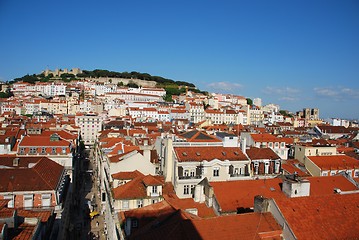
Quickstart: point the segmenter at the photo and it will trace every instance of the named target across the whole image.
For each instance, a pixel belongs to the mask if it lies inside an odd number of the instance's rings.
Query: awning
[[[92,218],[99,215],[99,212],[95,211],[93,211],[89,214],[91,218]]]

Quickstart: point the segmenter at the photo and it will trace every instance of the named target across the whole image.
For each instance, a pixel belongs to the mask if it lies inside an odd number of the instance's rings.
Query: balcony
[[[200,175],[196,175],[194,176],[179,176],[179,180],[196,179],[201,179],[202,176]]]

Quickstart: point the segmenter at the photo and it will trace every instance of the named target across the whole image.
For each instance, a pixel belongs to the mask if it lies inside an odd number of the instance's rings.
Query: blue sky
[[[359,1],[316,0],[306,1],[266,1],[214,1],[210,0],[182,1],[143,0],[119,1],[100,0],[76,1],[52,1],[0,0],[0,80],[5,81],[28,74],[39,73],[46,68],[53,69],[57,68],[106,69],[116,71],[136,71],[194,83],[198,88],[212,92],[232,93],[252,98],[261,97],[264,104],[271,103],[279,104],[283,110],[297,111],[306,107],[319,108],[321,117],[359,118]]]

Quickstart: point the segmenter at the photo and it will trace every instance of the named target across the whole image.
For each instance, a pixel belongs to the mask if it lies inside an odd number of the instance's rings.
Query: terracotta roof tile
[[[70,146],[70,142],[66,140],[62,139],[60,139],[57,141],[50,141],[50,137],[48,136],[38,136],[32,135],[30,136],[28,135],[24,137],[19,144],[19,147],[38,146],[51,146],[68,147]]]
[[[282,193],[281,187],[283,180],[279,178],[275,178],[273,179],[243,180],[238,181],[218,182],[211,182],[210,184],[213,188],[217,200],[223,212],[236,212],[238,208],[252,208],[254,205],[254,196],[259,195],[269,198],[279,199],[287,197]],[[357,190],[356,186],[349,181],[344,176],[338,175],[340,176],[316,177],[312,177],[304,178],[310,180],[310,196],[316,196],[335,195],[334,188],[342,189],[342,191],[348,191]]]
[[[252,147],[248,149],[247,148],[246,153],[251,160],[268,159],[275,160],[280,158],[272,149],[268,148],[260,148]]]
[[[323,170],[338,169],[359,169],[359,161],[346,155],[331,155],[329,156],[308,156],[309,159],[320,168]]]
[[[299,239],[359,239],[359,194],[347,194],[345,195],[333,195],[309,197],[275,199],[275,201],[298,240]]]
[[[193,198],[191,198],[179,199],[177,195],[174,193],[170,194],[168,194],[164,195],[164,198],[173,208],[178,209],[186,210],[187,209],[197,209],[198,212],[198,216],[202,218],[215,217],[216,215],[213,209],[206,206],[206,204],[202,203],[195,202]]]
[[[175,147],[174,150],[176,154],[177,158],[180,162],[199,161],[207,160],[208,161],[215,159],[221,160],[240,161],[247,161],[248,159],[243,153],[239,147],[223,147],[219,146],[207,147],[202,147]]]
[[[8,168],[4,169],[0,169],[0,192],[25,191],[55,190],[62,176],[64,167],[51,160],[47,158],[42,158],[31,168],[23,168],[14,169]]]
[[[128,180],[132,179],[131,180],[135,178],[141,176],[145,176],[142,173],[137,170],[136,170],[132,172],[121,172],[113,174],[112,173],[112,177],[113,179],[124,180]]]
[[[280,139],[282,138],[278,138],[273,135],[267,133],[263,133],[261,134],[251,134],[252,139],[256,142],[285,142]]]
[[[161,176],[154,176],[148,175],[146,176],[139,176],[123,185],[117,187],[112,190],[113,192],[114,199],[142,199],[147,197],[147,195],[146,186],[153,184],[158,186],[161,181],[163,186],[164,184],[164,178]],[[147,182],[149,185],[146,185]]]

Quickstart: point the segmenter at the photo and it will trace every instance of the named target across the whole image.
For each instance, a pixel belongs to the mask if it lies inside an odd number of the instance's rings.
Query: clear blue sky
[[[252,98],[261,97],[264,104],[271,103],[279,104],[283,110],[298,111],[305,107],[319,108],[321,117],[359,118],[359,1],[339,0],[269,1],[215,1],[207,0],[183,1],[153,0],[110,1],[90,0],[86,1],[0,0],[0,80],[6,81],[28,74],[40,73],[43,69],[68,68],[78,67],[85,70],[104,69],[116,71],[136,71],[194,83],[198,88],[212,92],[232,93]]]

